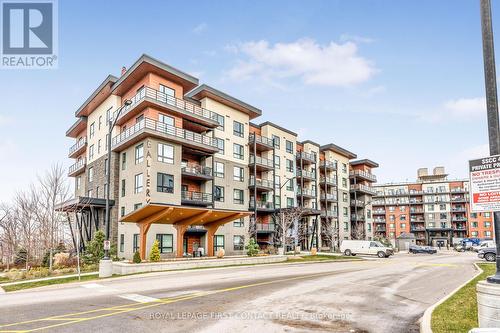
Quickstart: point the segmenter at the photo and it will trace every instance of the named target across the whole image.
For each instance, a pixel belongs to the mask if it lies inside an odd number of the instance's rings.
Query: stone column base
[[[480,281],[476,287],[477,292],[478,312],[479,328],[496,328],[500,327],[500,284],[489,283],[486,281]]]
[[[102,259],[99,263],[99,278],[103,278],[110,277],[112,276],[113,268],[113,261],[111,260],[106,260]]]

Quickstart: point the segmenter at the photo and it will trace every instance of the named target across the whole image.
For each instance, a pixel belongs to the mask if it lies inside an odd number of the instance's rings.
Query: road
[[[477,259],[473,253],[441,253],[434,255],[420,255],[398,254],[388,259],[374,259],[363,261],[284,264],[154,273],[89,282],[46,287],[0,295],[0,332],[12,331],[99,332],[286,332],[418,332],[418,320],[427,308],[474,275],[475,270],[472,264]]]

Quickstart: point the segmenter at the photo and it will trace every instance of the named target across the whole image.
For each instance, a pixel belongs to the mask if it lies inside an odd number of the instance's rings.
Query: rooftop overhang
[[[358,160],[350,162],[350,165],[353,166],[360,165],[364,165],[368,166],[372,168],[376,168],[379,167],[379,164],[369,159],[360,159],[362,160]]]
[[[55,206],[55,210],[61,212],[71,212],[78,211],[86,209],[95,208],[105,208],[106,204],[106,200],[103,198],[83,197],[79,197],[73,198],[58,204]],[[110,207],[114,205],[114,200],[109,200]]]
[[[220,224],[228,223],[243,217],[252,215],[254,213],[247,211],[226,210],[206,208],[169,205],[154,203],[150,203],[122,217],[119,222],[140,223],[171,224],[194,225],[206,225],[215,223]]]
[[[75,117],[87,116],[98,106],[107,98],[111,95],[111,88],[114,83],[119,79],[114,76],[108,74],[108,76],[91,95],[82,105],[75,113]]]
[[[192,98],[196,100],[200,100],[206,97],[228,106],[232,108],[245,113],[249,115],[250,119],[254,119],[262,114],[261,110],[244,102],[218,90],[205,84],[199,86],[186,94],[187,97]]]
[[[112,89],[113,93],[121,96],[129,90],[140,80],[147,74],[151,73],[155,74],[177,83],[183,87],[184,91],[189,91],[198,85],[198,79],[186,73],[149,56],[144,54],[113,84]]]
[[[87,118],[85,117],[79,117],[76,122],[67,130],[66,135],[67,137],[76,138],[77,138],[78,134],[85,130],[87,125]]]
[[[329,150],[346,157],[350,159],[358,158],[357,157],[357,155],[343,148],[332,143],[319,147],[321,152]]]

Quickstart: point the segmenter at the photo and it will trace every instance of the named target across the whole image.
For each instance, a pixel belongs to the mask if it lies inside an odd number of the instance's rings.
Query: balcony
[[[425,219],[421,218],[410,218],[410,222],[415,223],[421,223],[425,222]]]
[[[424,210],[422,209],[410,209],[410,214],[424,214]]]
[[[376,182],[376,176],[368,172],[361,170],[351,170],[349,174],[351,178],[356,177],[366,180],[370,182]]]
[[[419,196],[423,195],[423,191],[419,190],[410,190],[409,195],[412,196]]]
[[[338,215],[337,211],[330,210],[324,211],[326,210],[321,210],[321,217],[331,217],[335,218],[339,216]]]
[[[159,109],[177,113],[179,117],[187,119],[198,124],[201,124],[210,128],[214,128],[219,126],[217,119],[221,116],[214,112],[210,111],[190,102],[166,94],[149,87],[143,87],[129,100],[132,102],[129,106],[125,106],[121,112],[117,120],[117,125],[121,125],[140,113],[145,107],[153,107]]]
[[[452,193],[466,193],[466,192],[465,188],[453,188],[449,191]]]
[[[315,180],[316,178],[316,174],[312,172],[304,170],[298,169],[296,171],[296,178],[298,179],[302,178],[305,180]]]
[[[189,163],[181,167],[181,172],[183,177],[185,178],[199,180],[212,180],[213,176],[212,169],[209,167],[202,166],[198,164],[194,163]]]
[[[193,148],[195,150],[202,151],[207,154],[212,154],[219,151],[215,138],[211,137],[159,122],[150,118],[145,118],[116,136],[112,140],[112,151],[120,151],[142,140],[147,137],[153,137],[178,143],[184,146]]]
[[[361,184],[351,184],[350,189],[351,192],[360,192],[371,195],[375,195],[376,193],[375,189],[374,189],[370,186],[365,185]]]
[[[69,167],[68,176],[69,177],[74,177],[84,172],[86,164],[86,159],[84,158],[75,163]]]
[[[377,210],[373,210],[372,213],[374,215],[385,215],[386,213],[386,211],[384,210],[379,209]]]
[[[352,214],[351,217],[351,221],[356,222],[360,222],[365,221],[365,219],[364,215],[356,214]]]
[[[296,159],[301,161],[306,164],[315,163],[316,163],[316,155],[314,154],[303,152],[298,152],[296,155]]]
[[[303,196],[305,198],[315,198],[316,196],[316,192],[309,189],[305,189],[299,188],[297,190],[297,196]]]
[[[374,218],[373,221],[375,223],[386,223],[386,219],[384,218]]]
[[[365,206],[365,202],[361,200],[350,200],[350,206],[353,207],[363,208]],[[385,215],[385,210],[384,213]]]
[[[463,216],[452,216],[452,221],[457,222],[463,222],[467,221],[467,218]]]
[[[256,223],[256,229],[257,233],[272,233],[276,232],[277,227],[275,223]]]
[[[270,171],[274,169],[274,163],[272,160],[261,157],[260,156],[250,155],[250,159],[249,164],[250,168],[250,172],[253,172],[253,167],[255,164],[257,171]]]
[[[274,204],[271,202],[261,202],[257,201],[254,206],[254,202],[251,198],[249,205],[249,209],[252,210],[256,209],[257,211],[270,212],[274,211]]]
[[[374,231],[377,232],[386,232],[386,227],[384,226],[385,227],[380,226],[376,226],[378,227],[374,228]]]
[[[182,191],[181,194],[181,204],[201,206],[207,206],[212,205],[212,194],[210,193],[199,192],[193,191]]]
[[[265,151],[273,150],[274,148],[273,140],[269,138],[265,137],[255,134],[251,133],[249,137],[249,142],[250,144],[254,144],[254,142],[256,146],[256,150],[260,152]],[[250,148],[251,152],[253,149],[251,146]]]
[[[325,192],[321,193],[320,198],[321,200],[331,202],[337,202],[337,195],[332,193],[323,193]]]
[[[424,232],[426,230],[425,227],[411,227],[410,230],[412,232]]]
[[[87,144],[87,138],[85,137],[83,137],[76,143],[72,146],[70,147],[68,156],[70,157],[68,158],[75,158],[85,152]]]
[[[328,171],[332,171],[337,169],[337,163],[335,162],[326,161],[322,160],[324,161],[320,161],[319,165],[321,170],[322,169],[324,170],[326,169]]]
[[[419,199],[410,199],[409,202],[409,204],[414,205],[421,205],[423,204],[423,200]]]
[[[320,179],[320,184],[324,184],[331,186],[337,186],[337,180],[336,178],[321,176]]]
[[[264,192],[272,191],[273,189],[273,182],[272,180],[262,179],[257,179],[256,180],[254,176],[251,176],[249,180],[249,188],[252,189],[256,187],[257,191]]]
[[[451,200],[453,202],[457,202],[464,203],[468,201],[464,198],[466,197],[452,197]]]
[[[466,212],[466,208],[464,207],[452,207],[451,211],[454,212]]]

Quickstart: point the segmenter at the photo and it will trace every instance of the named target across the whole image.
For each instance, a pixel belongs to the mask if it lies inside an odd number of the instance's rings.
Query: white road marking
[[[100,284],[94,283],[90,283],[88,284],[81,285],[81,287],[89,289],[95,289],[104,288],[106,287]]]
[[[159,301],[159,299],[147,296],[136,294],[122,294],[124,295],[119,295],[119,297],[130,300],[140,303],[146,303]]]

